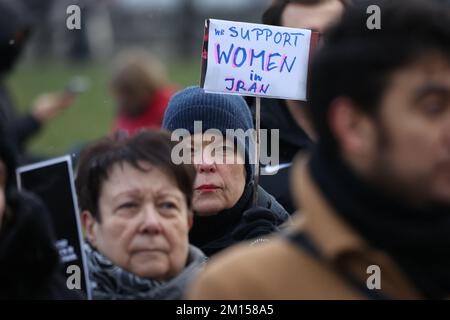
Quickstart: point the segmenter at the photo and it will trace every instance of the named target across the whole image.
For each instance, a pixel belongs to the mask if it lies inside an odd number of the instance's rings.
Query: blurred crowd
[[[116,113],[111,129],[105,136],[82,147],[76,165],[75,185],[84,238],[92,299],[450,299],[450,4],[445,0],[272,0],[261,18],[261,23],[317,31],[322,36],[309,68],[308,101],[261,98],[261,129],[279,129],[278,149],[280,162],[273,175],[264,174],[275,168],[262,167],[260,173],[250,159],[254,141],[237,137],[227,141],[226,130],[251,130],[255,128],[256,103],[255,98],[209,93],[197,86],[182,88],[168,80],[165,64],[145,50],[131,48],[120,53],[112,63],[110,85]],[[26,142],[71,105],[82,88],[71,86],[63,92],[44,93],[35,99],[28,113],[20,114],[8,92],[5,80],[12,74],[36,22],[36,16],[26,9],[33,1],[0,0],[0,212],[0,299],[86,299],[81,292],[68,289],[62,275],[51,222],[45,204],[35,195],[16,189],[15,168],[46,158],[27,151]],[[178,143],[170,135],[177,130],[184,131],[183,151],[192,155],[191,163],[174,163],[172,154]],[[380,7],[382,28],[372,30],[367,27],[367,7],[374,4]],[[235,163],[218,163],[206,151],[212,148],[225,157],[236,159]],[[373,267],[379,271],[379,278],[372,287],[367,280]],[[196,132],[195,121],[202,121],[202,132]]]

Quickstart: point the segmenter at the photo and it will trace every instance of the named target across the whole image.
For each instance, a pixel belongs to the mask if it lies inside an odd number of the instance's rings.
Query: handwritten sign
[[[310,49],[313,37],[311,30],[290,28],[212,19],[208,19],[205,28],[201,85],[207,92],[216,92],[234,94],[280,98],[296,100],[306,100],[306,89]]]

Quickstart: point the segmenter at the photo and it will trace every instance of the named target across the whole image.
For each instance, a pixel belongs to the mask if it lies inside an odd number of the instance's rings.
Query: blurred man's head
[[[329,156],[339,155],[365,180],[401,198],[412,205],[427,205],[437,203],[450,204],[450,14],[427,1],[397,1],[373,1],[355,6],[346,13],[337,27],[330,31],[325,38],[325,44],[314,60],[310,84],[310,101],[312,114],[322,150]],[[366,26],[367,15],[366,10],[369,4],[378,4],[381,9],[381,30],[369,30]]]
[[[13,68],[17,61],[29,36],[31,28],[31,20],[26,8],[22,5],[20,1],[0,0],[0,58],[1,56],[0,65],[0,75],[6,74]]]
[[[308,29],[322,33],[328,28],[339,20],[347,6],[350,4],[351,0],[275,0],[269,8],[265,12],[262,19],[264,24],[274,25],[287,27]],[[309,114],[306,109],[307,103],[301,101],[291,100],[286,100],[287,107],[291,115],[299,127],[306,131],[309,136],[314,139],[315,135],[311,123]]]
[[[350,2],[350,0],[278,0],[273,2],[271,6],[266,11],[263,16],[263,23],[272,25],[276,25],[295,28],[302,28],[309,29],[323,33],[327,27],[336,22],[342,14],[345,8]]]

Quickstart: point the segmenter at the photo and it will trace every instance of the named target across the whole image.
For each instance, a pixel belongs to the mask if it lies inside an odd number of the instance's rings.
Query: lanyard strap
[[[298,249],[303,250],[318,260],[325,261],[323,257],[318,249],[314,244],[304,233],[300,232],[292,232],[288,233],[282,233],[283,237],[290,242],[295,245]],[[336,272],[340,274],[351,286],[357,290],[362,294],[369,299],[374,300],[385,300],[388,298],[379,290],[375,289],[371,290],[367,286],[356,279],[352,275],[347,272],[333,268]]]

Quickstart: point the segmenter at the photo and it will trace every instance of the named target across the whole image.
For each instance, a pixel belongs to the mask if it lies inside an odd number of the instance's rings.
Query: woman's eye
[[[127,202],[123,204],[122,204],[117,208],[120,209],[126,209],[135,208],[137,207],[137,203],[133,202]]]
[[[176,209],[177,207],[175,203],[171,202],[164,202],[160,204],[160,207],[164,209]]]
[[[125,202],[117,207],[116,212],[118,214],[121,216],[130,216],[128,217],[134,216],[134,214],[138,212],[139,203],[137,202]]]

